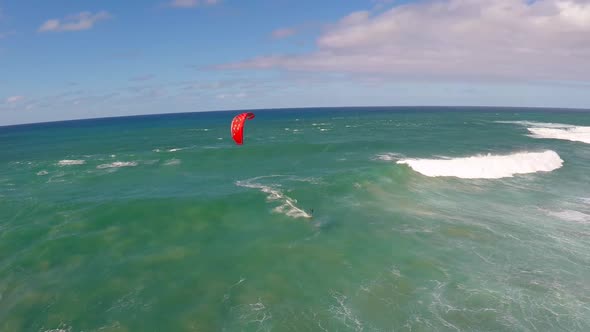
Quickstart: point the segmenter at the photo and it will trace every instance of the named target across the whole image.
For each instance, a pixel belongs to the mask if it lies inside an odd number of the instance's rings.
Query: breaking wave
[[[496,121],[499,123],[509,123],[518,124],[527,127],[527,130],[532,134],[528,136],[535,138],[546,139],[555,139],[573,141],[581,142],[590,144],[590,126],[580,126],[556,123],[544,123],[528,121]]]
[[[383,154],[379,154],[374,157],[375,160],[392,161],[397,161],[403,158],[403,155],[398,153],[385,153]]]
[[[587,224],[590,223],[590,215],[578,211],[572,210],[563,210],[559,211],[548,211],[547,214],[554,217],[561,219],[561,220],[570,221]]]
[[[496,179],[500,178],[511,177],[517,174],[523,174],[541,172],[549,172],[562,167],[563,161],[557,153],[551,150],[541,152],[527,152],[515,153],[507,155],[478,155],[469,157],[446,159],[405,159],[397,161],[397,164],[406,164],[415,171],[430,177],[453,177],[469,179]]]
[[[267,185],[256,182],[255,181],[265,178],[272,177],[278,177],[278,175],[274,176],[264,176],[236,182],[237,186],[248,188],[258,189],[267,195],[267,201],[272,202],[278,202],[281,204],[275,208],[274,211],[294,218],[311,218],[312,216],[304,210],[296,205],[298,201],[286,195],[274,185]]]
[[[586,143],[590,144],[590,127],[577,126],[572,128],[527,128],[531,134],[530,136],[536,138],[552,139],[556,139],[574,141]]]
[[[85,164],[85,160],[60,160],[58,163],[59,166],[64,166],[77,165],[81,165]]]
[[[115,162],[107,164],[102,164],[97,166],[97,169],[116,168],[125,167],[133,167],[138,165],[138,163],[136,162],[122,162],[116,161],[118,162]]]
[[[179,159],[171,159],[167,161],[164,164],[164,165],[169,166],[179,165],[181,162],[181,160]]]

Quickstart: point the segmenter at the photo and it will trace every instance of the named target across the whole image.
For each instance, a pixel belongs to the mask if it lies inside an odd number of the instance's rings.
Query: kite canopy
[[[246,120],[251,120],[256,116],[252,113],[248,112],[246,113],[242,113],[234,117],[231,124],[231,134],[234,141],[239,145],[243,145],[243,131],[244,125]]]

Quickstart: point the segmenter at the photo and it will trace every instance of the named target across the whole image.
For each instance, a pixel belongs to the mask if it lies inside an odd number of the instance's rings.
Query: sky
[[[0,0],[0,125],[128,115],[265,108],[351,106],[504,106],[590,108],[590,0],[257,0],[242,1],[234,0]]]

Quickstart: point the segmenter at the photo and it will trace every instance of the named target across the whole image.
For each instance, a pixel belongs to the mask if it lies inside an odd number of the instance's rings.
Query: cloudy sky
[[[234,109],[323,106],[422,105],[468,105],[590,108],[590,0],[321,0],[88,0],[0,0],[0,125],[70,119],[155,113],[186,112]]]

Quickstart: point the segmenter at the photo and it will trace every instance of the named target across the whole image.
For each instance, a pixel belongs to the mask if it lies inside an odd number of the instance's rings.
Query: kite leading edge
[[[233,139],[237,145],[243,145],[243,133],[245,121],[253,119],[255,116],[253,113],[247,112],[246,113],[242,113],[234,117],[231,124],[231,134]]]

